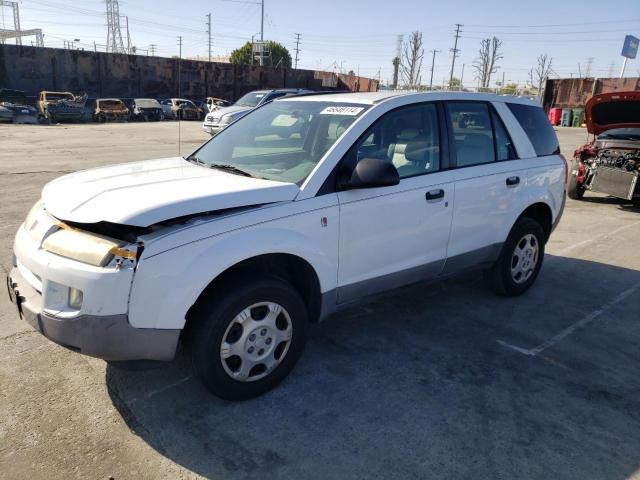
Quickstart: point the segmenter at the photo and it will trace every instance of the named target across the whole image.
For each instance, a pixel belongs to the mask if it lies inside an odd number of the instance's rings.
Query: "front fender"
[[[209,283],[229,268],[245,260],[264,254],[289,254],[297,256],[308,262],[317,274],[322,292],[335,288],[337,276],[338,220],[338,207],[322,210],[322,216],[328,217],[327,226],[323,227],[316,212],[289,217],[263,225],[258,225],[190,243],[141,261],[135,274],[129,304],[129,321],[134,327],[180,329],[184,327],[186,313]],[[296,228],[291,228],[292,221]]]

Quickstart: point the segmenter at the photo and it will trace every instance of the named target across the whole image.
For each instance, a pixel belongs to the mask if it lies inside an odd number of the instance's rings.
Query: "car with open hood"
[[[203,130],[211,135],[215,135],[232,123],[241,118],[253,109],[259,106],[276,99],[287,96],[311,93],[310,90],[290,88],[292,89],[285,89],[261,90],[252,91],[244,95],[232,105],[211,110],[205,117],[203,124]]]
[[[303,352],[308,326],[369,295],[421,281],[443,278],[471,269],[485,270],[496,292],[508,296],[519,296],[533,285],[542,266],[546,242],[562,216],[567,169],[554,132],[539,104],[526,100],[498,95],[439,92],[404,94],[372,92],[285,97],[259,106],[188,155],[103,167],[65,175],[47,184],[15,236],[14,265],[7,278],[8,292],[21,317],[48,338],[72,350],[108,360],[173,360],[179,340],[186,346],[196,374],[211,392],[226,399],[245,399],[264,393],[285,378]]]
[[[579,201],[587,191],[603,193],[640,205],[640,91],[604,93],[593,97],[585,104],[585,113],[588,132],[593,135],[590,142],[580,147],[575,151],[571,169],[568,190],[569,197]]]

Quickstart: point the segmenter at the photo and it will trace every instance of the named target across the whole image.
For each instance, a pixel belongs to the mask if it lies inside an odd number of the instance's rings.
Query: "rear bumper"
[[[52,341],[65,347],[83,354],[108,360],[173,360],[181,330],[149,329],[134,328],[130,325],[126,314],[103,316],[85,315],[69,318],[57,318],[44,312],[42,308],[42,295],[26,281],[18,269],[14,268],[7,277],[7,288],[11,302],[16,305],[19,315],[37,331]]]

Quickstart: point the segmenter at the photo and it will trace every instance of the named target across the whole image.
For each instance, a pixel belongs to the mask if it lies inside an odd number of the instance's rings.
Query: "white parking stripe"
[[[562,256],[567,254],[574,250],[582,247],[596,241],[605,239],[620,232],[625,230],[636,226],[640,226],[640,222],[633,222],[601,235],[573,244],[554,252],[548,252],[553,255],[558,256]]]
[[[496,340],[499,344],[525,355],[536,356],[545,350],[551,347],[573,333],[578,329],[594,321],[608,310],[621,302],[640,289],[640,282],[616,296],[616,297],[599,308],[589,313],[579,321],[571,325],[556,335],[536,347],[530,349],[526,349],[508,343],[501,340]]]

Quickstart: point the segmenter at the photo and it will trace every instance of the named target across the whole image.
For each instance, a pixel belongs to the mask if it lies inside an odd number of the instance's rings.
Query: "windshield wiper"
[[[231,173],[248,177],[254,178],[254,176],[248,172],[247,172],[232,165],[228,164],[210,164],[209,167],[215,169],[217,169]]]
[[[183,157],[184,159],[185,160],[191,163],[192,163],[204,166],[209,166],[209,165],[198,157],[194,155],[191,155],[187,157]]]

